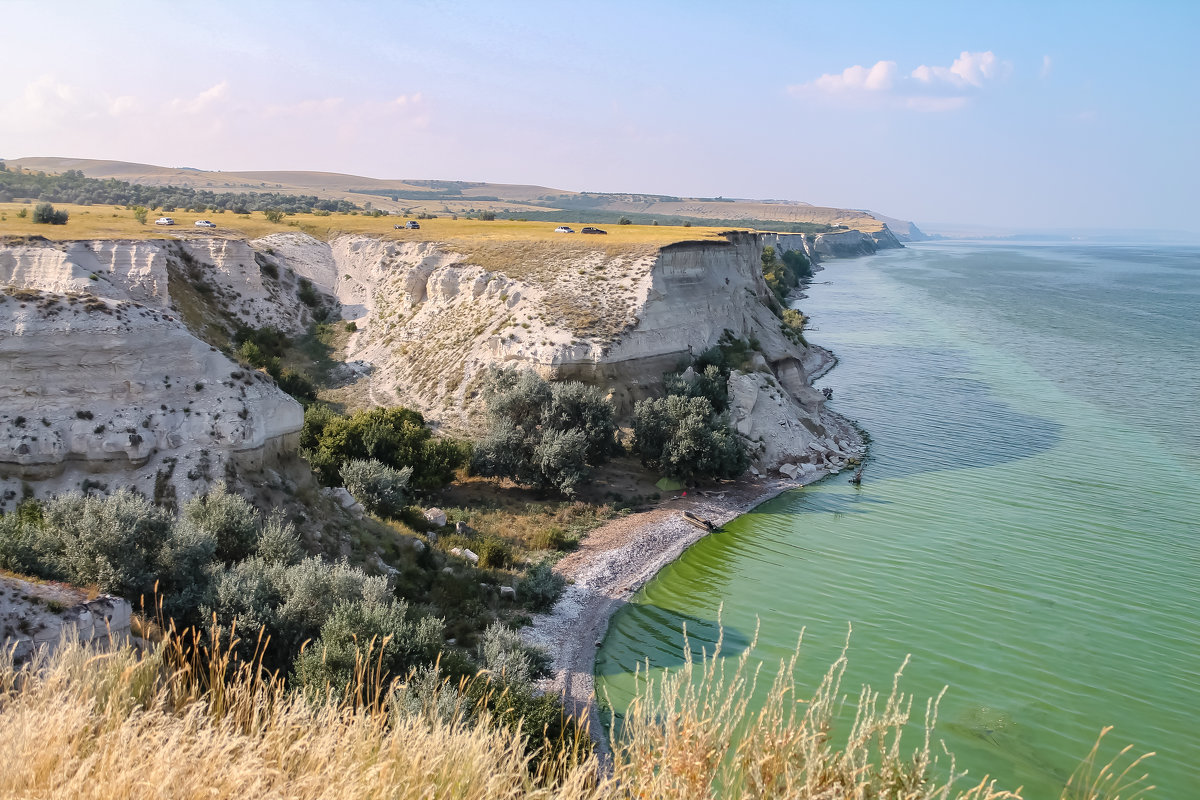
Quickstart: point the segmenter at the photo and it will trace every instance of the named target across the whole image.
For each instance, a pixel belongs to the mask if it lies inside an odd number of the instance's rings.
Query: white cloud
[[[922,65],[913,70],[912,77],[924,84],[942,83],[957,87],[972,86],[980,89],[986,81],[995,77],[999,69],[999,62],[991,51],[976,53],[964,51],[949,67]]]
[[[1044,55],[1043,58],[1042,65],[1040,73],[1040,77],[1044,79],[1048,77],[1052,71],[1053,63],[1050,55]]]
[[[224,100],[228,92],[229,86],[228,81],[223,81],[186,100],[177,98],[169,103],[168,108],[173,111],[177,111],[187,114],[198,114],[210,112],[213,106]]]
[[[830,93],[837,93],[849,91],[885,91],[891,89],[897,66],[896,62],[880,60],[869,69],[859,65],[848,67],[839,74],[824,74],[809,84],[819,90]]]
[[[789,87],[788,91],[795,96],[824,99],[853,105],[898,108],[934,112],[960,109],[969,103],[971,95],[1007,72],[1010,66],[998,59],[992,51],[978,52],[963,51],[949,66],[919,65],[907,75],[900,74],[897,62],[881,60],[869,68],[859,65],[848,67],[840,73],[828,73],[806,83]]]

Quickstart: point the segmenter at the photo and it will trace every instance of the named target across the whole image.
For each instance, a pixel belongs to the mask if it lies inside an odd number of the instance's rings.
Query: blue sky
[[[1195,43],[1200,37],[1200,3],[803,3],[275,3],[3,2],[7,73],[0,83],[0,157],[47,155],[105,158],[211,169],[312,169],[386,177],[434,178],[541,184],[566,189],[806,200],[815,204],[865,208],[931,225],[957,223],[1013,228],[1094,227],[1200,229],[1195,185],[1200,174],[1200,78]]]

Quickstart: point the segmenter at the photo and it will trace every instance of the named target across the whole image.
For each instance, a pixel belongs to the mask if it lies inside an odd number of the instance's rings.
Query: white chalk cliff
[[[854,231],[820,235],[734,233],[722,241],[684,242],[661,248],[606,248],[602,243],[534,244],[501,254],[430,242],[402,242],[349,234],[324,242],[300,233],[277,234],[253,241],[198,236],[151,241],[8,242],[0,250],[0,428],[0,500],[8,509],[31,487],[38,495],[92,484],[134,485],[150,494],[189,495],[224,475],[225,464],[260,463],[295,447],[302,409],[264,374],[241,367],[203,339],[210,324],[270,326],[300,332],[312,323],[312,310],[297,299],[297,287],[307,278],[356,329],[343,356],[360,367],[353,394],[365,404],[406,404],[454,431],[479,430],[480,385],[490,365],[530,367],[551,378],[584,380],[608,389],[620,411],[661,390],[662,375],[714,345],[726,334],[756,341],[760,353],[753,371],[731,377],[732,422],[751,444],[759,470],[794,464],[834,465],[857,452],[858,438],[846,422],[830,412],[809,379],[828,359],[823,351],[796,343],[783,332],[761,273],[761,249],[802,250],[812,258],[871,251],[875,238]],[[200,311],[220,309],[217,323]]]

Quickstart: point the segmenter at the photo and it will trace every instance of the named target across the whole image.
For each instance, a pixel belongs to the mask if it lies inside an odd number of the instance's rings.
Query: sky
[[[688,2],[529,3],[513,2],[177,2],[0,0],[5,37],[5,77],[0,83],[0,158],[67,156],[219,170],[318,170],[387,178],[423,178],[533,184],[571,190],[782,199],[873,210],[928,226],[963,224],[1015,229],[1102,228],[1200,230],[1196,182],[1200,175],[1200,2],[1038,2],[1034,3]]]

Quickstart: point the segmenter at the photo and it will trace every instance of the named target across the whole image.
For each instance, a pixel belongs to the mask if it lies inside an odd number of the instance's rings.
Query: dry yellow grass
[[[142,798],[324,798],[557,798],[564,800],[737,797],[860,800],[1011,800],[1020,796],[996,788],[990,780],[964,783],[949,764],[939,770],[931,754],[931,726],[937,702],[927,702],[925,733],[914,746],[902,743],[913,702],[894,685],[887,699],[864,688],[848,735],[833,730],[846,658],[839,659],[813,696],[801,699],[787,681],[777,681],[763,712],[746,711],[755,676],[747,653],[726,673],[725,661],[714,656],[650,685],[627,715],[609,774],[598,777],[596,758],[573,751],[534,769],[522,734],[482,719],[468,723],[425,712],[411,715],[389,708],[390,693],[366,659],[360,664],[358,688],[345,698],[309,699],[287,691],[280,679],[169,639],[145,655],[126,647],[110,654],[74,644],[63,645],[53,657],[19,668],[0,656],[0,797]],[[1096,771],[1093,752],[1077,785],[1063,791],[1062,799],[1137,798],[1145,791],[1137,759],[1123,769],[1113,761]]]
[[[401,241],[433,241],[460,244],[464,247],[511,243],[545,242],[568,251],[580,249],[623,252],[628,247],[659,247],[679,241],[717,239],[724,228],[629,225],[604,225],[607,236],[553,233],[557,222],[490,221],[442,218],[420,221],[420,230],[395,229],[405,221],[401,217],[340,214],[324,216],[297,214],[284,217],[280,223],[272,223],[260,212],[241,216],[228,212],[148,212],[146,225],[138,223],[132,211],[118,206],[55,204],[56,209],[70,212],[66,225],[34,224],[31,220],[34,206],[21,203],[0,203],[0,236],[21,236],[36,235],[59,241],[87,239],[144,239],[167,238],[183,234],[194,236],[218,235],[253,239],[273,233],[300,230],[325,240],[344,232],[374,234]],[[193,223],[204,218],[217,224],[217,229],[197,229]],[[171,216],[177,224],[167,227],[153,224],[158,216]],[[24,219],[16,216],[23,208],[28,213]],[[577,231],[583,225],[570,223]]]

